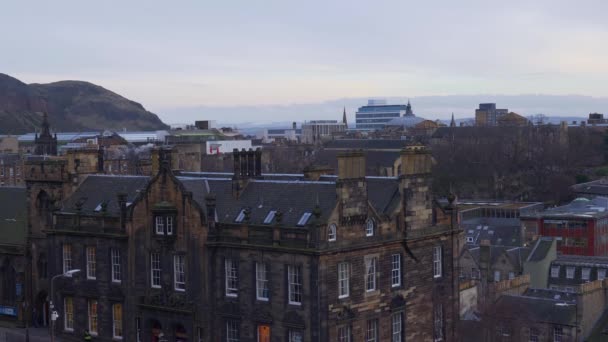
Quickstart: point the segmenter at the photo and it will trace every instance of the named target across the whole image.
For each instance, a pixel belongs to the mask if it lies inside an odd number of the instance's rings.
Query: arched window
[[[336,241],[337,235],[337,228],[336,224],[333,223],[329,225],[328,230],[328,241]]]
[[[375,232],[375,223],[373,219],[369,218],[366,223],[366,236],[374,236]]]

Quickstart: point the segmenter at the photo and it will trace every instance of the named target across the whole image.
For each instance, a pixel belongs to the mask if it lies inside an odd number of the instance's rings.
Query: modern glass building
[[[409,101],[407,105],[388,105],[385,100],[368,100],[368,105],[360,107],[356,114],[356,125],[357,129],[370,130],[382,129],[389,121],[402,116],[414,116]]]

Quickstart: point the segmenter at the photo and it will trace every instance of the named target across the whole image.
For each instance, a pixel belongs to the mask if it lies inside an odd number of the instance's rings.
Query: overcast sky
[[[383,96],[412,97],[426,95],[480,94],[574,94],[608,97],[608,0],[461,1],[378,1],[312,1],[229,1],[153,1],[61,1],[4,0],[0,6],[0,70],[27,83],[74,79],[91,81],[141,103],[153,111],[200,105],[212,106],[307,103],[339,98]]]

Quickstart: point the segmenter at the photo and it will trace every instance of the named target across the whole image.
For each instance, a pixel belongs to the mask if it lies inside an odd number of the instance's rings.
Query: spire
[[[348,126],[347,120],[345,107],[344,106],[343,113],[343,119],[342,119],[344,124],[347,126]]]
[[[409,99],[408,98],[408,102],[406,106],[406,112],[404,116],[414,116],[414,113],[413,113],[411,104]]]
[[[454,117],[454,113],[452,111],[451,124],[450,122],[450,127],[456,127],[456,125]]]
[[[48,115],[46,111],[43,114],[43,118],[42,127],[41,136],[51,136],[50,131],[50,126],[48,120]]]

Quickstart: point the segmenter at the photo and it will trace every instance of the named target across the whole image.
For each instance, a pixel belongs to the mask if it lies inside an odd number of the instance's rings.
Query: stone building
[[[78,340],[85,329],[96,329],[96,340],[159,341],[165,338],[171,341],[360,341],[433,341],[454,340],[458,307],[454,255],[460,249],[453,200],[441,207],[430,193],[431,156],[423,147],[409,147],[401,153],[403,169],[400,177],[365,177],[365,158],[361,152],[349,152],[339,155],[337,177],[311,172],[305,174],[261,174],[261,151],[233,151],[234,172],[230,175],[207,173],[172,173],[169,153],[159,152],[158,172],[153,178],[89,175],[69,196],[66,191],[52,226],[46,230],[49,256],[49,274],[59,274],[69,269],[82,270],[71,279],[58,279],[54,298],[60,317],[55,331],[66,341]]]
[[[34,154],[39,155],[57,155],[57,136],[51,135],[50,130],[50,126],[48,121],[48,117],[47,112],[43,114],[42,130],[40,133],[40,135],[36,134],[35,139],[35,145]]]

